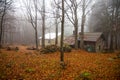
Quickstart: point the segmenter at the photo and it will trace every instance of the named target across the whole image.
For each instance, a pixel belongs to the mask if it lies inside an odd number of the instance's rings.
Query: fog
[[[12,4],[11,2],[11,7],[5,12],[7,12],[4,18],[6,18],[3,20],[7,20],[4,23],[4,29],[6,29],[2,32],[4,33],[3,43],[11,44],[15,43],[16,44],[29,44],[31,45],[35,43],[35,31],[31,23],[31,19],[30,17],[32,14],[32,19],[34,24],[35,22],[35,8],[34,1],[30,0],[13,0]],[[112,29],[111,27],[112,23],[113,23],[118,26],[113,30],[116,30],[119,25],[117,21],[119,21],[120,10],[119,5],[119,0],[118,3],[117,3],[111,0],[87,0],[86,4],[85,15],[85,19],[84,32],[101,32],[105,33],[106,36],[111,35],[106,33],[110,32]],[[54,32],[55,34],[56,29],[55,20],[56,22],[55,13],[56,15],[57,4],[52,0],[45,0],[45,34],[52,32]],[[67,4],[65,1],[65,23],[64,27],[65,31],[65,37],[72,35],[74,30],[75,30],[74,26],[71,22],[71,20],[75,21],[74,10],[71,11],[70,7],[68,6],[72,6],[73,8],[73,4],[68,0]],[[37,5],[37,26],[38,36],[36,37],[41,37],[42,35],[42,17],[43,13],[42,10],[43,6],[42,1],[44,0],[36,0],[38,1],[36,5]],[[81,4],[80,0],[76,0],[76,4],[78,4],[77,12],[78,26],[78,33],[81,32],[81,28],[82,14],[83,10],[82,9],[82,2]],[[57,19],[58,27],[58,32],[61,32],[61,17],[62,13],[60,8],[61,6],[61,2],[59,2],[59,12],[57,13],[59,16],[58,21]],[[107,36],[106,38],[107,42],[111,43]],[[114,18],[115,17],[112,22],[112,14]],[[2,4],[1,6],[1,11],[2,9]],[[59,0],[55,0],[57,2]],[[66,14],[67,11],[68,16]],[[115,10],[114,11],[114,12],[111,11]],[[30,11],[31,15],[29,13]],[[69,18],[67,17],[69,16]],[[8,29],[9,27],[9,31]]]
[[[51,0],[46,0],[46,4],[45,2],[46,6],[46,12],[50,12],[51,13],[46,13],[46,25],[47,28],[46,31],[47,34],[49,30],[48,29],[50,26],[52,28],[51,32],[55,32],[55,19],[51,17],[53,17],[53,14],[51,15],[52,12],[55,11],[55,8],[53,8],[54,6],[55,5],[53,1]],[[15,8],[15,15],[17,20],[19,21],[23,20],[27,23],[29,23],[27,20],[26,13],[26,9],[24,3],[25,0],[21,0],[17,1],[19,0],[14,0],[15,4],[14,2]],[[71,24],[67,18],[66,17],[65,30],[65,36],[68,36],[72,34],[74,29],[72,24]],[[79,11],[78,15],[79,17],[78,16],[79,22],[79,31],[80,33],[81,19],[81,13],[82,15],[80,8]],[[39,29],[38,28],[39,35],[40,37],[41,33],[39,31],[40,31],[41,25],[41,20],[37,22],[40,22],[38,23],[38,27]],[[87,21],[86,20],[85,31],[88,32],[89,31],[87,27],[88,27]],[[95,0],[93,0],[93,1],[90,7],[94,4]],[[41,19],[41,15],[38,13],[40,19]],[[60,30],[60,23],[59,25],[59,32]],[[23,26],[21,22],[21,25],[18,26]],[[41,2],[42,4],[42,0],[40,0]],[[31,27],[33,26],[27,25]],[[52,5],[53,3],[54,5]],[[87,16],[89,16],[88,14]]]

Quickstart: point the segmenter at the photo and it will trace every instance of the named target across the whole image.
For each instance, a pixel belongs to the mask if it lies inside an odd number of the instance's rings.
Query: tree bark
[[[74,45],[75,49],[78,49],[78,19],[77,12],[79,3],[77,3],[77,0],[69,0],[71,4],[70,6],[69,2],[65,1],[69,8],[71,12],[72,16],[71,19],[69,13],[65,12],[70,22],[73,24],[74,28],[74,33],[75,31],[74,38],[75,42]]]
[[[75,26],[75,49],[78,49],[78,28],[77,24],[75,24],[76,28]]]
[[[1,19],[0,32],[0,49],[2,46],[2,41],[3,29],[3,24],[4,14],[3,14]]]
[[[60,64],[62,67],[63,69],[64,67],[64,56],[63,45],[64,33],[64,0],[62,0],[62,15],[61,28],[61,44],[60,57]]]
[[[57,8],[56,13],[55,26],[56,24],[56,33],[55,44],[57,47],[58,43],[58,16],[59,8]]]
[[[46,47],[45,46],[45,0],[43,0],[43,8],[42,19],[43,23],[42,24],[42,48]]]
[[[36,41],[35,40],[36,44],[36,50],[38,50],[38,38],[37,25],[37,0],[36,0],[35,5],[35,15],[36,13],[35,18],[35,39]]]
[[[77,6],[75,6],[74,14],[75,16],[74,26],[75,28],[75,49],[78,49],[78,24],[77,11]]]
[[[85,18],[85,0],[83,0],[82,11],[82,18],[81,27],[80,40],[80,48],[83,49],[84,49],[84,30]]]
[[[3,36],[2,37],[3,33],[3,23],[4,17],[6,13],[6,3],[7,5],[6,1],[7,0],[5,0],[5,4],[3,12],[1,19],[0,26],[0,49],[2,46],[2,38]]]

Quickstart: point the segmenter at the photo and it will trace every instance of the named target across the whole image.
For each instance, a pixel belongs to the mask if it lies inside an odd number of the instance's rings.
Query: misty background
[[[4,23],[4,31],[3,35],[4,35],[2,42],[4,44],[20,44],[31,45],[35,44],[35,33],[31,24],[28,19],[27,14],[28,14],[26,8],[26,2],[28,1],[29,3],[29,0],[17,0],[13,0],[12,5],[10,10],[8,10],[5,16]],[[84,32],[107,32],[107,29],[109,29],[107,18],[108,16],[106,15],[111,15],[111,10],[110,6],[112,5],[112,0],[90,0],[89,2],[88,9],[87,7],[88,14],[86,15],[85,28]],[[56,4],[55,4],[54,0],[45,0],[45,11],[46,9],[45,16],[45,34],[52,32],[55,32],[55,22],[54,13],[56,8]],[[65,37],[73,34],[74,27],[73,26],[70,22],[68,18],[65,15]],[[42,31],[41,26],[42,28],[42,23],[41,18],[42,18],[40,13],[39,11],[37,12],[38,16],[37,22],[38,26],[37,29],[38,33],[38,37],[41,37],[42,35]],[[82,31],[81,30],[81,22],[82,10],[81,8],[82,4],[79,4],[78,11],[77,16],[78,14],[78,32]],[[42,5],[42,0],[38,0],[37,6],[41,9]],[[58,23],[59,21],[58,32],[61,32],[60,28],[61,24],[61,20],[59,18]],[[34,11],[35,11],[33,8],[32,14],[34,15]],[[61,9],[59,12],[60,16],[61,14]],[[65,7],[67,10],[67,7],[65,3]],[[78,2],[80,1],[78,0],[77,0]],[[33,4],[32,1],[31,4]],[[119,8],[118,12],[120,10]]]

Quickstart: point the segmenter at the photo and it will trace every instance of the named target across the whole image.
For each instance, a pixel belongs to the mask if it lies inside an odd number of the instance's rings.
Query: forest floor
[[[0,56],[0,80],[120,80],[120,58],[117,58],[117,52],[115,53],[90,53],[80,50],[72,50],[72,52],[64,54],[65,64],[66,64],[65,69],[61,69],[60,64],[60,54],[59,52],[47,54],[40,54],[40,52],[28,50],[26,50],[26,47],[20,47],[20,50],[18,51],[8,51],[4,49],[1,51]]]

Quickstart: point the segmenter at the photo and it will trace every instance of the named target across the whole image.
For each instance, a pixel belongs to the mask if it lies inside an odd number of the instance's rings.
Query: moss
[[[35,69],[33,68],[26,68],[25,72],[30,73],[34,73],[35,71]]]
[[[64,44],[63,48],[64,52],[71,52],[72,49],[69,45],[65,44]]]

